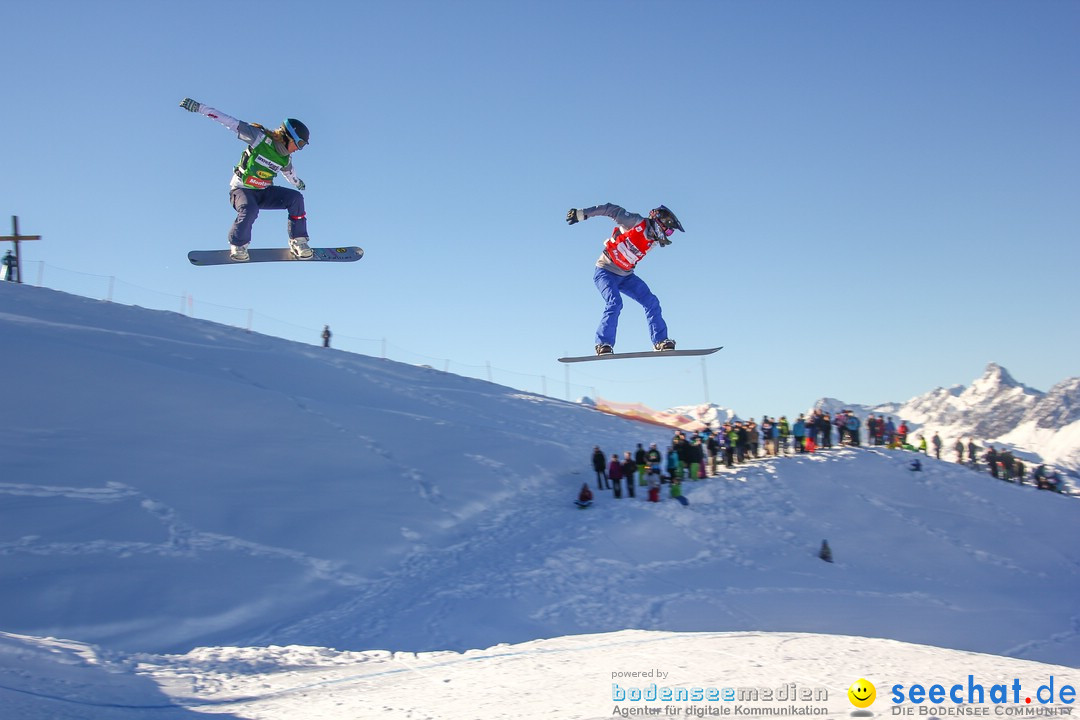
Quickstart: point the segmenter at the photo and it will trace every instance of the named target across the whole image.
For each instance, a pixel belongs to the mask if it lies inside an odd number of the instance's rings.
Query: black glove
[[[200,103],[189,98],[185,98],[180,104],[180,107],[191,112],[198,112],[200,108]]]
[[[584,217],[579,217],[579,214],[584,215],[581,211],[577,209],[571,208],[567,213],[566,220],[569,225],[572,225],[580,221]]]

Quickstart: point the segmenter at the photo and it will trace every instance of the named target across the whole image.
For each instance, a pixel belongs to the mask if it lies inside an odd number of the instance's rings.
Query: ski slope
[[[1017,673],[1031,661],[1075,668],[1080,662],[1080,557],[1077,500],[1000,482],[955,465],[924,459],[922,473],[910,472],[908,452],[861,449],[757,461],[685,487],[690,507],[598,495],[594,507],[582,512],[570,503],[583,481],[593,484],[589,458],[594,444],[609,454],[671,439],[665,429],[608,416],[584,407],[434,370],[280,340],[169,313],[93,301],[39,288],[0,283],[0,333],[4,339],[6,470],[0,484],[0,697],[25,709],[19,717],[189,717],[208,712],[247,717],[340,717],[383,717],[353,708],[381,697],[389,717],[610,717],[605,703],[565,710],[611,691],[604,673],[628,662],[647,662],[662,644],[687,683],[718,674],[756,683],[755,663],[776,672],[804,672],[814,656],[841,675],[880,638],[890,640],[888,672],[967,672],[985,662]],[[454,682],[483,694],[504,713],[452,714],[438,699]],[[522,666],[549,700],[565,689],[568,698],[545,709],[512,692]],[[823,538],[832,546],[835,564],[815,557]],[[788,664],[788,645],[818,648]],[[745,641],[757,649],[724,654]]]

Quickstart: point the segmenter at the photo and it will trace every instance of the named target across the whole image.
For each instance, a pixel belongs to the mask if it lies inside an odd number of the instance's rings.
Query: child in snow
[[[592,504],[593,498],[593,494],[589,488],[588,483],[584,483],[579,493],[577,504],[582,507],[585,507]]]
[[[659,502],[660,498],[660,477],[658,472],[650,472],[648,479],[648,500],[651,502]]]
[[[234,132],[249,146],[234,169],[230,184],[230,201],[238,214],[229,233],[230,255],[233,260],[242,262],[250,259],[247,248],[251,238],[251,228],[261,209],[284,209],[288,211],[288,233],[290,250],[298,259],[310,259],[313,253],[308,244],[305,207],[303,198],[304,182],[296,177],[290,157],[309,143],[309,130],[303,123],[294,119],[286,119],[280,128],[272,130],[254,123],[247,123],[186,97],[180,104],[183,109],[210,117]],[[297,190],[273,185],[273,179],[280,172]]]
[[[659,301],[644,281],[634,274],[634,267],[653,247],[671,245],[670,236],[677,230],[684,232],[684,228],[674,214],[663,205],[651,211],[648,218],[632,213],[617,205],[606,204],[583,209],[569,209],[565,220],[571,225],[595,216],[605,216],[614,220],[617,225],[605,243],[604,251],[596,263],[594,281],[605,302],[605,309],[595,337],[597,355],[612,353],[616,338],[617,325],[623,304],[621,295],[625,294],[644,307],[654,350],[675,350],[675,342],[668,337],[668,328],[663,318]]]

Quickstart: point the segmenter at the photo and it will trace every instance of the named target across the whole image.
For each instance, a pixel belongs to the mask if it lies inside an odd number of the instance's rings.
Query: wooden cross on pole
[[[12,216],[13,232],[12,236],[0,236],[0,241],[13,241],[15,250],[14,253],[14,265],[7,265],[7,279],[22,283],[21,267],[19,256],[19,245],[20,241],[38,240],[42,239],[40,235],[33,235],[25,236],[19,234],[18,223],[18,216]]]

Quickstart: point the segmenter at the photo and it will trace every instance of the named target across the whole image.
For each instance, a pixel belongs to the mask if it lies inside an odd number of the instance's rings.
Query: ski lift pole
[[[709,403],[709,390],[705,357],[701,358],[701,365],[703,382],[704,396],[704,401],[707,406]]]

